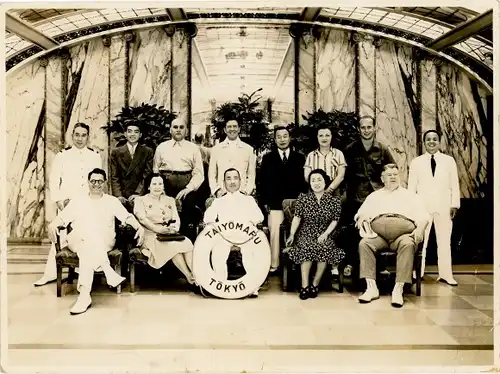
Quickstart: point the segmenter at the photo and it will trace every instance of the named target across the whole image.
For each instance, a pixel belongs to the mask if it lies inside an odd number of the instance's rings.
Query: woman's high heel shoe
[[[316,298],[318,296],[319,290],[318,286],[310,285],[308,291],[310,299],[311,298]]]
[[[305,300],[309,298],[309,291],[308,287],[303,287],[300,289],[299,296],[299,297],[301,300]]]

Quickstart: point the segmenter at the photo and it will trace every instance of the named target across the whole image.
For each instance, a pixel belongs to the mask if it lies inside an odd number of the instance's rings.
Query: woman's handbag
[[[165,234],[157,234],[157,237],[156,235],[157,240],[161,242],[176,241],[183,241],[185,238],[185,236],[181,234],[177,233],[169,233]]]

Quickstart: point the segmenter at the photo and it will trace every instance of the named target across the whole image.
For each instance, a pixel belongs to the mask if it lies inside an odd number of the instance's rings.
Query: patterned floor
[[[273,278],[268,291],[261,291],[258,299],[233,300],[207,299],[171,285],[160,288],[143,288],[131,295],[127,286],[121,295],[114,294],[103,285],[97,285],[93,293],[93,304],[86,314],[72,317],[68,311],[77,298],[74,286],[68,285],[62,298],[55,297],[55,284],[33,289],[31,284],[40,274],[15,272],[15,265],[9,265],[8,286],[8,322],[9,364],[34,368],[57,365],[58,369],[76,366],[94,371],[98,366],[111,365],[115,371],[125,367],[142,372],[258,372],[318,372],[337,371],[346,365],[372,371],[379,366],[396,368],[402,365],[417,365],[442,370],[442,365],[493,366],[493,275],[456,275],[459,287],[451,287],[436,282],[435,277],[426,275],[421,296],[407,295],[403,309],[391,308],[389,294],[367,305],[359,305],[356,293],[321,293],[317,299],[301,301],[295,293],[282,293],[278,278]]]

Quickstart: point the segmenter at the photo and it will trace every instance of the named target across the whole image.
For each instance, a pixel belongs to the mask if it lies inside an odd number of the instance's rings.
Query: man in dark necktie
[[[415,158],[410,165],[408,184],[408,189],[420,195],[424,201],[427,211],[432,215],[432,223],[435,227],[437,243],[439,280],[453,286],[457,285],[452,273],[451,238],[453,224],[452,222],[460,205],[460,188],[456,163],[453,158],[440,152],[440,134],[435,130],[427,130],[424,135],[423,140],[426,153]],[[430,224],[426,231],[422,261],[422,276],[424,273],[426,252],[431,226]]]

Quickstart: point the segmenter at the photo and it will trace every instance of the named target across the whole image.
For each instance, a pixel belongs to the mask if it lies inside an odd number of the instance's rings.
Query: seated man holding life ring
[[[424,238],[424,234],[430,218],[420,197],[412,192],[400,186],[399,167],[395,164],[386,164],[382,173],[382,180],[384,184],[384,188],[371,193],[362,205],[355,216],[356,226],[360,231],[361,240],[359,244],[360,268],[360,278],[366,278],[367,289],[359,298],[359,303],[368,303],[375,299],[379,298],[379,291],[376,284],[376,251],[389,248],[397,252],[396,275],[396,282],[392,294],[392,307],[402,307],[404,302],[403,295],[404,284],[412,282],[412,275],[414,255],[418,245]]]
[[[264,217],[254,198],[241,192],[240,191],[241,180],[238,170],[231,168],[224,171],[224,183],[226,192],[223,196],[216,198],[206,211],[203,220],[205,224],[219,222],[228,222],[234,220],[248,222],[254,225],[261,223],[264,219]],[[220,250],[212,252],[212,263],[214,270],[219,276],[220,279],[228,279],[228,274],[226,262],[229,254],[232,249],[237,249],[241,250],[243,266],[245,266],[245,249],[242,247],[229,245]],[[250,297],[258,297],[258,290],[255,290]]]

